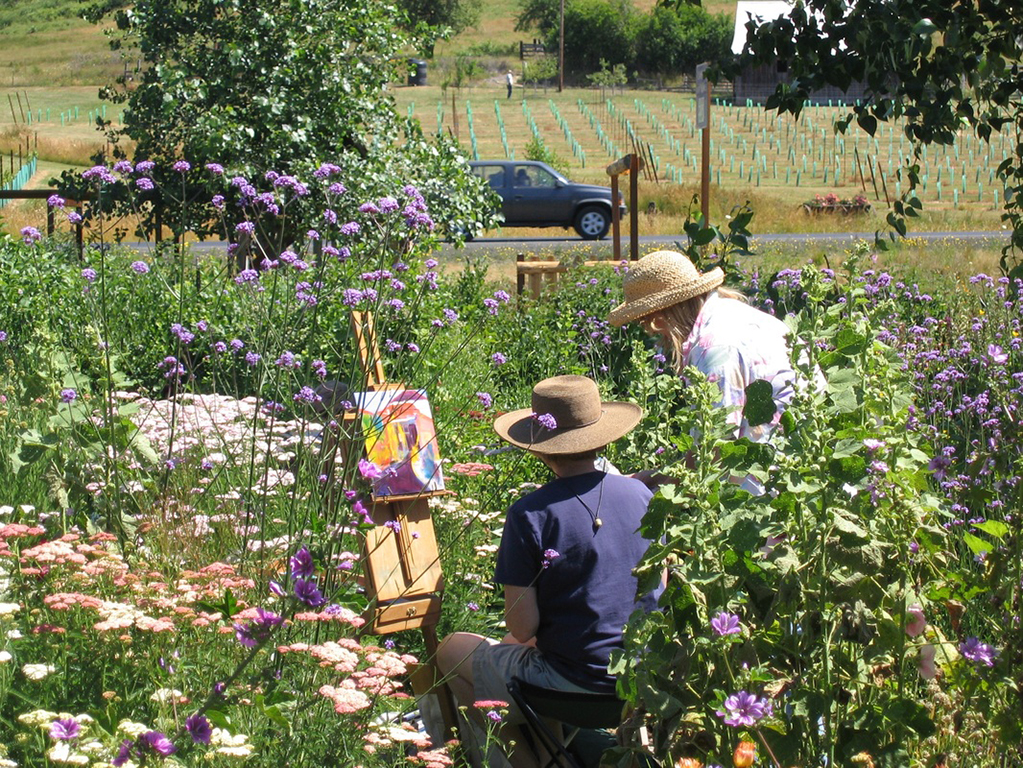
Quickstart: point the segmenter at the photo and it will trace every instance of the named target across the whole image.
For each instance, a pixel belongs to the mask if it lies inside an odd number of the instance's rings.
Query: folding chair
[[[603,752],[615,744],[614,736],[601,730],[617,727],[621,721],[624,703],[614,694],[569,692],[544,688],[513,677],[508,684],[509,693],[522,712],[526,722],[523,732],[534,751],[539,754],[541,746],[550,756],[550,761],[541,768],[595,768]],[[559,722],[563,727],[563,735],[560,739],[544,721],[545,718]]]

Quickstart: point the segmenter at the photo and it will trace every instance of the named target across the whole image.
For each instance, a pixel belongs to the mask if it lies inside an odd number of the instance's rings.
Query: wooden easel
[[[373,497],[369,514],[376,526],[364,536],[364,557],[367,594],[371,602],[364,615],[369,632],[380,635],[417,628],[422,631],[429,660],[414,666],[410,676],[414,692],[419,696],[437,692],[444,722],[445,741],[457,734],[457,717],[452,697],[434,662],[439,644],[436,629],[440,616],[443,586],[443,577],[436,538],[429,509],[429,497],[447,493],[443,491],[425,491],[414,495]],[[371,313],[352,312],[351,323],[367,391],[404,390],[406,386],[386,382]],[[387,522],[398,524],[387,528]]]

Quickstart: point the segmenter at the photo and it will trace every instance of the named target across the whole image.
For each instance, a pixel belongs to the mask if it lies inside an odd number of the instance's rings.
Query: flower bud
[[[736,768],[750,768],[756,760],[756,743],[748,741],[741,741],[737,746],[733,755],[733,762]]]

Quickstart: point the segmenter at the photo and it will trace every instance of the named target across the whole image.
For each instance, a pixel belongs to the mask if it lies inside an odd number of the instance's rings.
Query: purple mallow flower
[[[205,744],[209,744],[212,736],[212,728],[208,719],[204,715],[196,713],[190,716],[186,719],[185,726],[194,743]]]
[[[294,589],[296,597],[302,602],[311,607],[318,607],[323,605],[326,601],[313,579],[295,579]]]
[[[111,764],[117,767],[125,765],[132,758],[137,758],[139,762],[143,762],[151,755],[169,756],[178,750],[165,734],[155,731],[148,731],[140,736],[137,741],[133,742],[129,739],[122,740],[117,756],[111,760]]]
[[[738,615],[725,612],[719,612],[715,617],[710,620],[710,627],[720,636],[724,636],[741,633],[740,620]]]
[[[992,667],[997,656],[997,650],[990,645],[982,642],[976,637],[970,637],[959,645],[959,650],[964,658],[978,665]]]
[[[52,739],[59,741],[69,741],[78,738],[81,731],[81,727],[79,723],[72,718],[54,720],[49,729],[49,734]]]
[[[303,545],[290,559],[291,576],[296,579],[310,579],[315,573],[315,567],[312,556],[307,547]]]
[[[735,727],[749,727],[754,725],[763,718],[772,715],[772,706],[769,700],[759,698],[755,695],[744,691],[740,691],[725,699],[724,709],[716,712],[718,716],[723,718],[726,724]]]
[[[257,616],[245,625],[236,623],[234,626],[236,638],[241,645],[248,648],[254,648],[269,637],[272,630],[283,623],[283,618],[258,606],[257,608]]]

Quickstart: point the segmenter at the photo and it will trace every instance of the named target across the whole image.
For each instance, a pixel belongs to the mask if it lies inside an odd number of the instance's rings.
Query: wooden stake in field
[[[618,176],[625,172],[630,174],[630,260],[638,260],[638,173],[644,163],[643,158],[636,154],[628,154],[606,167],[606,173],[611,177],[612,185],[612,215],[613,249],[615,261],[621,261],[620,227],[619,206],[619,189]]]

